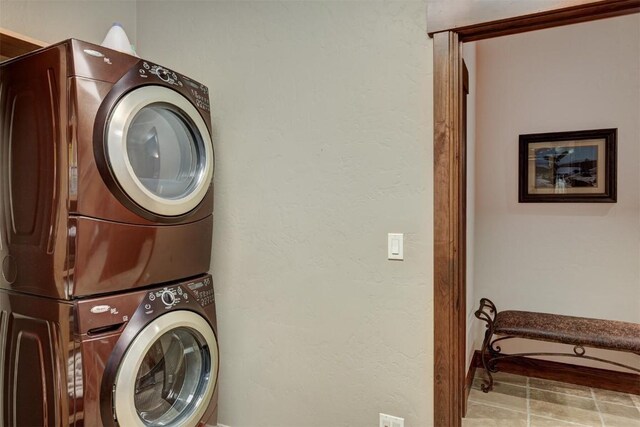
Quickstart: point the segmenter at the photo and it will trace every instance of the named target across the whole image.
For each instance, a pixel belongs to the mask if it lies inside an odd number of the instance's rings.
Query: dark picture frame
[[[546,203],[564,202],[583,203],[615,203],[617,199],[617,128],[519,135],[519,203],[541,202]]]

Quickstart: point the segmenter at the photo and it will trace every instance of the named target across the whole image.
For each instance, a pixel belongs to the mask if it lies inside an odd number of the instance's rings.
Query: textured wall
[[[131,42],[135,44],[136,37],[136,6],[134,0],[105,1],[101,0],[82,0],[68,1],[46,0],[33,1],[27,0],[0,0],[0,26],[48,43],[54,43],[69,38],[76,38],[97,44],[101,43],[113,22],[121,22]]]
[[[142,1],[137,4],[139,55],[176,69],[207,84],[211,88],[217,164],[212,273],[215,277],[221,352],[220,423],[233,426],[377,426],[379,411],[405,417],[407,426],[426,426],[432,423],[432,88],[431,41],[426,37],[424,1],[415,2],[160,2]],[[386,260],[386,232],[405,232],[405,262]]]
[[[467,234],[466,247],[467,251],[466,270],[466,306],[467,320],[466,343],[466,362],[465,366],[469,367],[475,348],[475,342],[476,332],[473,321],[477,303],[474,296],[475,228],[475,163],[476,139],[475,131],[476,127],[476,98],[477,94],[476,75],[476,43],[465,43],[463,47],[463,56],[469,75],[469,93],[467,97],[467,124],[466,128],[467,150],[467,214],[466,218]]]
[[[483,41],[477,44],[478,101],[477,108],[475,290],[476,299],[485,296],[493,299],[499,309],[521,309],[640,322],[640,138],[640,14]],[[618,204],[518,204],[518,134],[604,128],[618,128]]]

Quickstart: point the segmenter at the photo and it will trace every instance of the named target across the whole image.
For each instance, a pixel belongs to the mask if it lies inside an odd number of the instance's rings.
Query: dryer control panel
[[[164,82],[168,84],[182,87],[184,85],[175,72],[159,65],[151,63],[147,61],[143,61],[142,66],[139,70],[140,77],[144,78],[148,78],[150,76],[157,78]]]
[[[208,89],[205,85],[198,83],[167,68],[147,61],[143,61],[138,71],[141,78],[145,79],[152,78],[158,79],[167,84],[187,89],[189,93],[193,96],[193,101],[197,107],[210,112]]]

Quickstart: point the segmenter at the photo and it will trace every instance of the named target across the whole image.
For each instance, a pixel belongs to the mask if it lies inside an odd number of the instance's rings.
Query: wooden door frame
[[[434,82],[434,353],[434,426],[460,427],[465,405],[464,399],[466,320],[465,296],[466,250],[466,149],[463,138],[463,87],[462,43],[547,28],[640,12],[640,0],[608,0],[589,2],[576,6],[551,10],[495,21],[478,23],[430,34],[433,38]]]

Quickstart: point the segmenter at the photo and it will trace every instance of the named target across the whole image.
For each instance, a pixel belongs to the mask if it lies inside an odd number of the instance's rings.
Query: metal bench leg
[[[490,343],[491,338],[493,334],[491,330],[486,330],[485,336],[481,352],[482,363],[484,368],[485,374],[488,378],[486,378],[481,386],[481,390],[486,393],[492,390],[494,381],[493,378],[492,373],[497,371],[495,362],[493,361]]]
[[[493,389],[493,384],[494,382],[492,374],[497,372],[495,360],[493,360],[494,354],[494,350],[491,342],[494,332],[494,322],[497,310],[494,304],[489,300],[483,297],[480,301],[480,308],[474,313],[477,318],[486,322],[486,330],[481,352],[482,363],[488,379],[485,379],[481,387],[482,391],[487,393]]]

